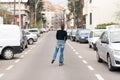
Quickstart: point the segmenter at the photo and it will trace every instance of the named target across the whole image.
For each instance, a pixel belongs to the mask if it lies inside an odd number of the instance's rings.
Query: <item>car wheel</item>
[[[25,49],[25,45],[22,45],[22,49],[24,50]]]
[[[96,45],[95,44],[91,44],[93,45],[93,50],[96,50]]]
[[[25,48],[28,48],[28,45],[26,44]]]
[[[89,43],[89,48],[93,48],[92,47]]]
[[[28,44],[32,45],[33,43],[33,39],[29,39],[28,42]]]
[[[97,52],[97,61],[101,63],[102,62],[104,61],[100,58],[99,54],[97,49],[96,54]]]
[[[13,58],[14,57],[14,53],[13,49],[9,48],[8,48],[4,49],[4,50],[2,54],[2,57],[7,60],[9,60]]]
[[[111,72],[112,71],[116,68],[114,67],[113,67],[111,63],[111,59],[109,55],[108,54],[107,60],[108,68]]]

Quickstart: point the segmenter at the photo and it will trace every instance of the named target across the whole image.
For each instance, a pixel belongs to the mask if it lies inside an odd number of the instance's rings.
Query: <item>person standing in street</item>
[[[67,38],[67,33],[64,29],[64,24],[61,24],[61,30],[58,30],[56,34],[57,43],[55,49],[53,56],[52,62],[51,63],[53,64],[56,58],[57,54],[60,48],[59,64],[59,66],[62,66],[63,64],[63,54],[65,46],[65,45]]]

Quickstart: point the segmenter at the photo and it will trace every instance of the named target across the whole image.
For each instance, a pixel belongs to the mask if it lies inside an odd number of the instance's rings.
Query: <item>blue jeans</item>
[[[57,47],[56,46],[55,51],[53,55],[53,60],[55,60],[58,52],[60,48],[60,54],[59,59],[59,63],[63,63],[63,55],[64,47],[59,47],[61,48]]]

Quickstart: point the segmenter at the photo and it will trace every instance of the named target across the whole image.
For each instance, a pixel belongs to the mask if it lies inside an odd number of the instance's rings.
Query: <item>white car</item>
[[[31,33],[27,31],[25,31],[25,36],[26,34],[28,44],[32,45],[34,42],[37,42],[38,38],[36,34]]]
[[[89,36],[88,35],[88,40],[89,48],[94,48],[92,49],[96,50],[96,42],[99,38],[103,32],[104,31],[106,30],[104,29],[93,29],[95,30],[91,30]]]
[[[37,35],[37,37],[40,37],[40,32],[38,28],[30,28],[32,29],[28,29],[28,32],[32,33]]]
[[[110,70],[113,70],[117,68],[115,67],[120,67],[120,29],[114,29],[116,30],[112,29],[114,30],[108,30],[102,33],[102,34],[96,43],[97,51],[96,49],[97,54],[97,58],[98,62],[102,62],[103,61],[107,62],[108,66],[109,71]]]

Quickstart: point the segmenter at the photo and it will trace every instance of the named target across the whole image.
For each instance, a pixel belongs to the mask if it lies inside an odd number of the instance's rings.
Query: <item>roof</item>
[[[0,2],[14,2],[14,0],[0,0]],[[22,2],[28,2],[28,0],[20,0]],[[19,0],[15,0],[17,1],[15,2],[19,2]]]

